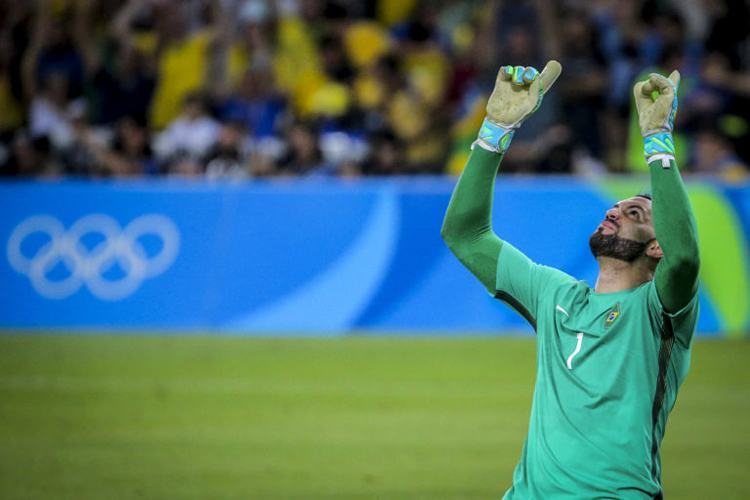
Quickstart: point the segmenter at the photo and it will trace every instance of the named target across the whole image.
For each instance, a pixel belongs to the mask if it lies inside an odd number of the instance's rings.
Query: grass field
[[[318,499],[442,499],[499,498],[509,482],[525,433],[533,384],[534,342],[527,339],[499,338],[444,339],[352,338],[326,340],[119,336],[21,336],[0,334],[0,498],[13,498]],[[670,420],[663,452],[665,493],[669,499],[750,499],[750,341],[701,341],[695,345],[692,369]]]

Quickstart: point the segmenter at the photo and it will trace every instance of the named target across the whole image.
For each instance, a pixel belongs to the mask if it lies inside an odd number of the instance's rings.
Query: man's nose
[[[617,208],[613,207],[607,211],[605,215],[606,219],[615,220],[615,221],[619,219],[619,211]]]

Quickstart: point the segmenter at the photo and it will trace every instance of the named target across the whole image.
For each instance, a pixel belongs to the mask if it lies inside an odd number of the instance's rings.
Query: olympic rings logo
[[[180,234],[173,221],[162,215],[148,214],[136,218],[123,228],[112,217],[102,214],[92,214],[80,218],[66,230],[63,224],[55,217],[43,215],[29,217],[16,226],[10,235],[7,246],[7,257],[12,268],[19,273],[28,277],[33,288],[42,296],[49,299],[64,299],[74,294],[84,285],[98,299],[110,301],[121,300],[133,294],[146,279],[162,274],[171,266],[178,254],[180,242]],[[45,243],[30,255],[22,249],[29,238],[43,236]],[[159,238],[161,247],[155,255],[149,255],[143,245],[146,236]],[[61,265],[67,270],[63,279],[52,279],[50,273]],[[107,277],[108,271],[116,265],[121,269],[121,275],[114,278]],[[98,241],[90,248],[83,243],[84,237]]]

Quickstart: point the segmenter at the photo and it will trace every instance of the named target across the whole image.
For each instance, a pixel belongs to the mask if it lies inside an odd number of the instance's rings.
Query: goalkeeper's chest
[[[537,333],[541,356],[546,357],[545,364],[559,368],[575,378],[594,385],[609,385],[608,378],[626,376],[631,372],[639,372],[650,377],[651,367],[658,367],[659,337],[654,328],[646,308],[621,297],[614,297],[608,301],[604,296],[592,301],[558,301],[547,305],[544,315],[538,318]]]

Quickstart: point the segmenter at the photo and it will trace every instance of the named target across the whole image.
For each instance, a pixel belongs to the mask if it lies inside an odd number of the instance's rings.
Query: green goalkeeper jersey
[[[685,307],[673,314],[667,313],[661,305],[653,280],[631,290],[600,294],[561,271],[534,263],[510,244],[504,241],[498,258],[495,295],[509,304],[531,322],[537,333],[537,375],[528,433],[520,461],[513,474],[513,485],[505,494],[505,499],[598,498],[652,498],[661,495],[659,449],[668,414],[675,402],[677,391],[689,368],[691,339],[696,324],[698,308],[697,294]]]
[[[633,289],[600,294],[561,271],[535,263],[492,231],[491,216],[495,179],[502,155],[475,148],[456,186],[443,222],[442,236],[457,258],[498,298],[508,303],[534,326],[537,336],[537,375],[527,439],[505,499],[612,498],[662,498],[659,450],[669,413],[688,370],[693,333],[697,322],[699,260],[695,224],[685,188],[674,160],[650,162],[654,230],[663,254],[652,279]]]

